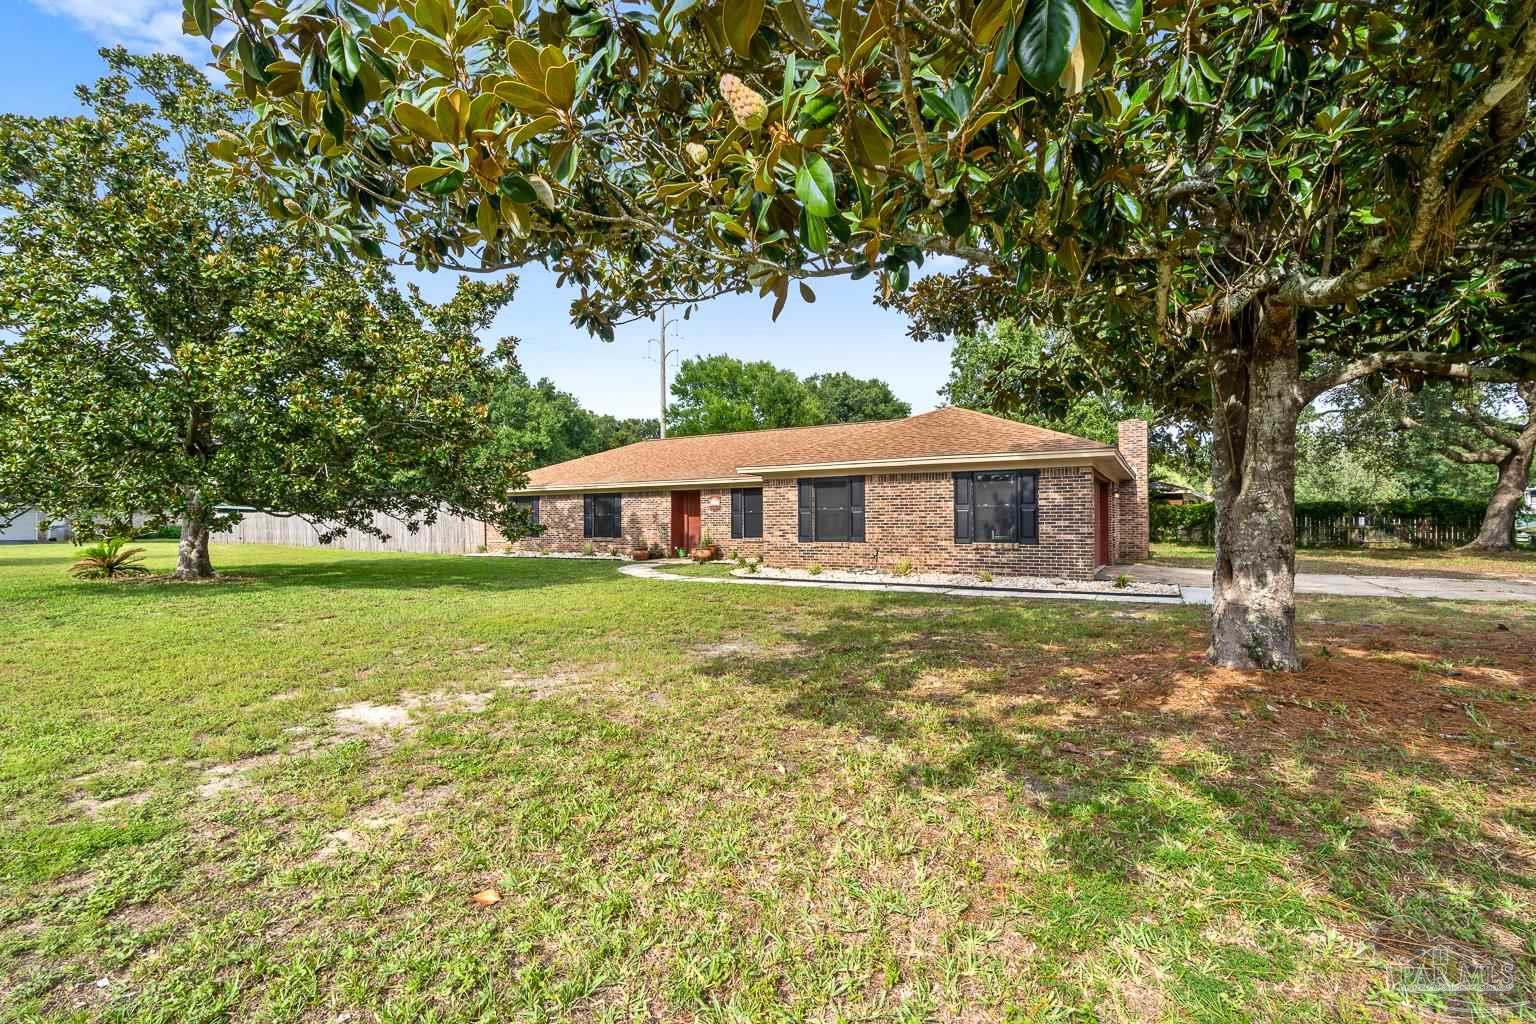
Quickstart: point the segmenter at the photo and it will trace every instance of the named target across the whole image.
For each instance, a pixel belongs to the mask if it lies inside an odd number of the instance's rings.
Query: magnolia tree
[[[1220,519],[1211,655],[1221,665],[1295,668],[1292,493],[1295,421],[1307,400],[1329,387],[1393,368],[1493,374],[1504,352],[1455,353],[1453,345],[1307,344],[1303,320],[1344,314],[1376,292],[1412,280],[1448,252],[1482,242],[1462,230],[1474,214],[1492,221],[1529,203],[1529,178],[1507,173],[1525,144],[1536,42],[1529,2],[1368,5],[1042,0],[823,0],[665,0],[656,7],[476,0],[187,0],[188,27],[220,42],[215,55],[257,117],[215,147],[219,159],[266,183],[274,211],[365,252],[395,245],[417,265],[493,271],[539,261],[580,290],[571,318],[599,335],[660,306],[753,289],[781,306],[828,276],[870,277],[878,298],[895,300],[933,253],[960,259],[966,271],[926,282],[928,328],[1041,310],[1134,394],[1145,384],[1211,410]]]
[[[200,73],[172,57],[133,58],[118,50],[106,55],[115,73],[80,95],[88,113],[76,118],[0,117],[0,337],[0,497],[75,523],[86,533],[140,521],[180,523],[179,578],[210,577],[209,536],[253,508],[314,520],[328,537],[351,530],[378,534],[374,513],[399,517],[412,529],[448,511],[488,518],[515,535],[529,525],[504,496],[522,480],[517,462],[489,455],[492,368],[475,337],[512,296],[512,282],[468,284],[440,307],[398,292],[380,265],[353,265],[271,223],[243,185],[208,169],[203,142],[236,122]]]

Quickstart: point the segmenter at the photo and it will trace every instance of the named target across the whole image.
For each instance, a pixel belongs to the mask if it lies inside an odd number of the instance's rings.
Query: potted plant
[[[636,561],[646,561],[650,556],[650,549],[642,542],[636,542],[629,553],[630,559]]]
[[[708,535],[704,535],[697,546],[693,549],[691,556],[695,562],[704,562],[713,560],[719,557],[719,548],[715,541]]]

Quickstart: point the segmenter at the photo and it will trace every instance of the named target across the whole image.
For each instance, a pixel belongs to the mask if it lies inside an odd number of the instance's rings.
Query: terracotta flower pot
[[[691,553],[691,558],[697,562],[704,562],[713,560],[718,558],[718,548],[713,546],[700,546],[693,549]]]
[[[630,555],[631,560],[638,561],[643,561],[649,559],[649,550],[645,548],[639,548],[631,550]]]

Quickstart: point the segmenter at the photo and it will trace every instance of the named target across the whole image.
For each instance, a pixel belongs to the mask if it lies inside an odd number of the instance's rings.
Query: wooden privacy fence
[[[487,526],[482,521],[441,513],[435,523],[411,533],[401,520],[375,513],[372,524],[388,534],[388,540],[353,531],[324,545],[320,543],[318,530],[303,519],[248,511],[243,519],[229,530],[212,535],[215,542],[272,544],[306,546],[326,546],[357,551],[459,554],[477,551],[487,543]]]
[[[1460,503],[1439,502],[1436,507],[1419,510],[1377,510],[1341,508],[1332,502],[1321,507],[1296,504],[1296,545],[1301,548],[1328,548],[1381,546],[1450,547],[1468,543],[1478,535],[1484,510],[1473,502],[1459,508]],[[1210,504],[1152,507],[1153,540],[1213,544],[1214,512]]]
[[[1321,514],[1297,510],[1297,547],[1316,548],[1405,545],[1420,547],[1450,547],[1468,543],[1476,537],[1480,526],[1480,518],[1440,514],[1340,513]]]

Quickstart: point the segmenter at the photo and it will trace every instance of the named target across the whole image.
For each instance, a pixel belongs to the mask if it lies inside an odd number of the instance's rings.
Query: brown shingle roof
[[[1102,443],[969,410],[949,407],[904,419],[693,436],[644,441],[535,470],[529,474],[529,489],[585,487],[613,484],[722,481],[740,477],[739,468],[764,469],[829,464],[923,460],[939,463],[946,458],[985,455],[1030,455],[1075,454],[1113,456],[1116,449]]]

